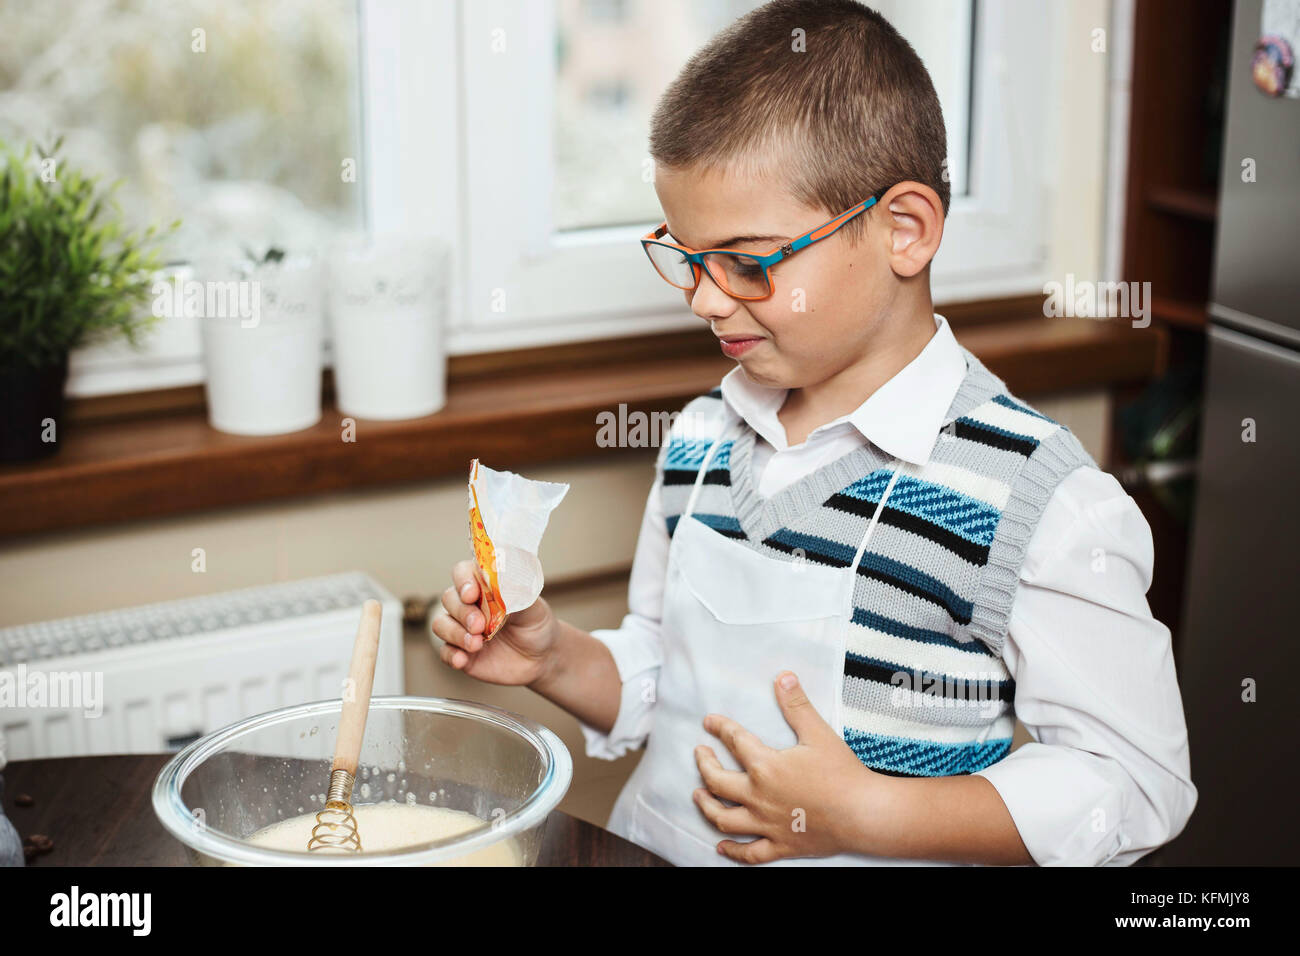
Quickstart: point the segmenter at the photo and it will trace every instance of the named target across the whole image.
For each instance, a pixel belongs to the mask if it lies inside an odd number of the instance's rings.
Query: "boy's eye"
[[[762,273],[762,268],[751,259],[744,257],[726,256],[723,261],[724,265],[728,272],[741,276],[752,277]]]

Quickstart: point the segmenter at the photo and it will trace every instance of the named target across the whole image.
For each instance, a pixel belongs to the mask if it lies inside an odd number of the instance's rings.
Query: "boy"
[[[471,562],[459,562],[433,625],[445,663],[487,682],[527,685],[577,716],[591,755],[612,759],[644,743],[647,749],[616,803],[608,827],[677,864],[792,863],[1128,864],[1180,833],[1196,801],[1168,630],[1152,619],[1145,599],[1153,561],[1150,531],[1134,503],[1065,429],[1009,394],[933,313],[928,280],[949,203],[942,114],[928,74],[913,50],[879,15],[849,0],[776,0],[736,22],[694,57],[666,92],[652,120],[651,148],[666,223],[643,242],[649,259],[739,363],[716,388],[688,403],[659,456],[629,586],[629,612],[619,629],[587,633],[555,617],[544,600],[519,613],[485,646]],[[1035,739],[1009,754],[1016,715]],[[791,51],[795,30],[806,38],[806,52]]]

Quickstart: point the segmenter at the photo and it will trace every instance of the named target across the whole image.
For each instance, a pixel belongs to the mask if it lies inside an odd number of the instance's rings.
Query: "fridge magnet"
[[[1294,68],[1294,54],[1300,35],[1300,0],[1264,0],[1261,15],[1261,35],[1256,43],[1251,62],[1252,80],[1262,93],[1274,97],[1300,98],[1300,81]]]

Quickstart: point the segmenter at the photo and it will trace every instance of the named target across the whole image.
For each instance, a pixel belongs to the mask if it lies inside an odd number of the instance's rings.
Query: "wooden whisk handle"
[[[344,690],[342,709],[332,770],[345,770],[354,777],[357,770],[373,684],[380,633],[382,606],[378,600],[370,599],[363,604],[360,622],[354,645],[347,684]]]

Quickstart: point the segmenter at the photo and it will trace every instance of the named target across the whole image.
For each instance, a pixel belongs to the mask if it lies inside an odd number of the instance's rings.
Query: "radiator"
[[[373,694],[403,694],[401,603],[363,572],[352,572],[0,629],[0,761],[66,756],[169,751],[233,722],[281,706],[341,696],[363,601],[371,597],[383,602],[383,624]]]

